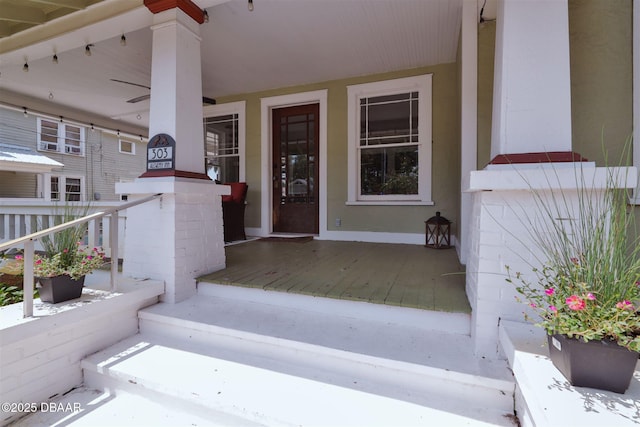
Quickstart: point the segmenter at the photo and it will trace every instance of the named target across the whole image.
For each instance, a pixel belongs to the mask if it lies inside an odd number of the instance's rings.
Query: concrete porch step
[[[423,325],[411,326],[394,317],[375,311],[365,314],[357,302],[351,302],[352,311],[343,311],[346,306],[332,307],[331,301],[304,296],[294,304],[275,300],[267,301],[202,293],[178,304],[160,304],[139,312],[141,333],[83,361],[86,387],[150,396],[157,402],[214,419],[227,416],[234,420],[271,425],[404,425],[512,425],[514,383],[504,361],[478,361],[470,352],[471,345],[469,335],[433,331]]]
[[[507,415],[491,408],[475,408],[471,411],[462,404],[458,406],[438,395],[416,394],[416,388],[407,382],[403,388],[390,389],[359,373],[337,375],[319,370],[305,377],[298,373],[284,373],[272,368],[264,368],[228,360],[208,354],[209,349],[203,347],[185,346],[142,334],[126,340],[108,350],[92,356],[83,362],[86,387],[108,390],[118,398],[138,395],[169,409],[169,413],[182,412],[212,421],[203,425],[266,425],[270,426],[291,425],[320,426],[410,426],[427,425],[450,426],[475,425],[512,425]],[[327,381],[331,377],[342,386]],[[364,391],[368,388],[379,392]]]

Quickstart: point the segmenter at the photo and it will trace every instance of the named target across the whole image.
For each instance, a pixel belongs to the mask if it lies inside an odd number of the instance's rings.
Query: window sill
[[[372,206],[376,205],[389,206],[432,206],[436,204],[432,201],[406,200],[390,201],[386,201],[378,200],[380,201],[372,200],[368,200],[366,201],[349,201],[345,202],[345,205],[350,206]]]

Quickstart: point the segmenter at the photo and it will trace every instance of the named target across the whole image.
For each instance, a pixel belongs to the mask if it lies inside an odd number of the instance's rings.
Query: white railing
[[[0,244],[28,235],[40,229],[48,228],[59,222],[63,210],[58,203],[39,199],[14,199],[0,198]],[[109,240],[110,232],[109,221],[99,218],[90,222],[87,245],[92,247],[99,246],[104,249],[106,256],[110,256],[110,250],[111,244]],[[103,211],[119,207],[122,203],[116,202],[91,202],[86,213]],[[126,210],[119,210],[120,217],[118,233],[120,245],[118,252],[123,258],[123,248],[122,244],[126,222]],[[36,241],[36,250],[44,249]],[[80,207],[84,206],[83,202],[77,202]]]
[[[33,315],[34,264],[35,244],[40,238],[87,222],[89,226],[89,245],[93,247],[97,234],[95,230],[99,229],[95,225],[97,221],[109,215],[108,228],[108,238],[110,245],[111,268],[110,273],[110,290],[115,292],[116,276],[118,272],[119,222],[119,212],[162,196],[161,193],[131,202],[122,204],[116,207],[93,213],[83,217],[58,225],[1,243],[0,244],[0,251],[16,247],[23,246],[24,253],[23,294],[23,314],[25,318]],[[103,225],[107,222],[103,221]]]

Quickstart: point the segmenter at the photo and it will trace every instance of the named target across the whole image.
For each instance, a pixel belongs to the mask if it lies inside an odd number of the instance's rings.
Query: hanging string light
[[[23,66],[23,70],[24,72],[28,72],[29,70],[29,66],[27,62],[25,62]]]
[[[209,17],[208,13],[206,9],[203,9],[203,18],[205,23],[208,23],[209,21]]]
[[[58,64],[58,58],[57,54],[54,53],[53,58],[52,56],[52,61],[54,64]]]
[[[85,54],[86,56],[90,56],[92,55],[91,48],[92,46],[93,48],[93,44],[87,44],[85,47]]]
[[[120,39],[120,45],[122,46],[126,46],[127,42],[126,36],[123,33]]]
[[[248,0],[248,10],[253,12],[254,8],[253,0]]]
[[[87,125],[92,132],[97,130],[115,134],[119,137],[122,136],[132,139],[141,138],[141,142],[145,140],[144,135],[124,132],[119,129],[99,126],[93,123],[89,123],[71,120],[60,115],[54,116],[42,111],[31,109],[25,106],[19,106],[0,101],[0,109],[3,108],[19,112],[26,116],[31,115],[46,118],[50,120],[57,120],[63,123],[70,123],[82,127]],[[52,93],[50,96],[53,97]]]

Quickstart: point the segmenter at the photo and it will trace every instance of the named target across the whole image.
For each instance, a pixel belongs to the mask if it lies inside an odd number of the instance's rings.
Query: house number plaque
[[[150,139],[147,145],[147,171],[170,170],[175,170],[175,141],[169,134],[157,134]]]

